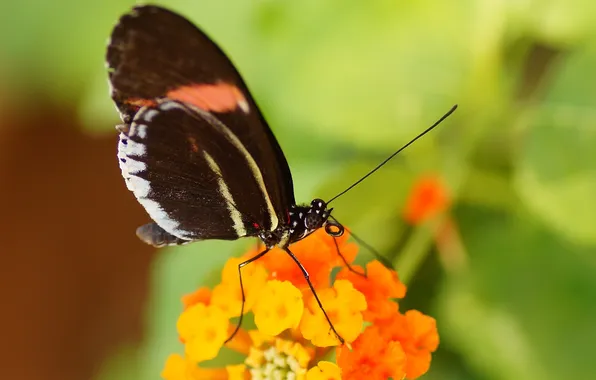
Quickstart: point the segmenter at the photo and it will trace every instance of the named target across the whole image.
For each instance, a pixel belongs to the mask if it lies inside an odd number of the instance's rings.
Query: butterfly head
[[[311,202],[310,206],[304,215],[303,222],[305,230],[311,231],[315,230],[324,226],[328,219],[332,210],[333,209],[327,209],[327,205],[323,200],[319,199],[315,199]]]
[[[327,203],[321,199],[314,199],[310,205],[300,206],[295,206],[290,212],[290,241],[293,242],[300,240],[317,230],[324,227],[326,232],[330,235],[336,237],[341,236],[344,230],[342,226],[331,218],[332,208],[327,209]]]

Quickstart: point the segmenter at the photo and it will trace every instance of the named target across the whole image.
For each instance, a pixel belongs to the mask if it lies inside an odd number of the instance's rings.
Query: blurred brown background
[[[2,265],[0,297],[4,306],[0,315],[2,378],[21,379],[90,379],[108,353],[123,342],[140,341],[143,330],[143,314],[147,296],[149,268],[154,253],[152,248],[139,243],[134,233],[136,226],[147,221],[144,213],[124,186],[115,158],[115,154],[116,134],[91,137],[83,132],[75,117],[66,110],[38,103],[32,112],[5,115],[0,133],[0,207],[2,218],[0,258]]]

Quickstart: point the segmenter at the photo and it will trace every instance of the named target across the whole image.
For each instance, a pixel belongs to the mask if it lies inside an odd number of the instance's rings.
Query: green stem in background
[[[415,275],[429,253],[433,239],[433,235],[438,225],[438,221],[434,220],[424,225],[414,228],[409,238],[402,251],[393,261],[393,266],[399,274],[400,279],[404,284],[408,285]]]

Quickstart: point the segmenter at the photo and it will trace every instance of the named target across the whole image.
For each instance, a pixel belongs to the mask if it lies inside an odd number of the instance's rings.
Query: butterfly
[[[334,334],[343,342],[326,313],[308,277],[308,273],[290,249],[291,245],[321,228],[334,238],[344,234],[344,227],[331,216],[332,209],[323,199],[314,199],[308,204],[296,204],[290,168],[280,146],[239,73],[223,51],[203,32],[182,16],[158,6],[137,6],[120,18],[111,35],[106,56],[111,96],[120,114],[118,153],[119,165],[127,187],[145,209],[152,221],[138,228],[137,235],[142,241],[157,247],[182,244],[209,239],[235,240],[244,237],[257,237],[263,242],[265,250],[238,266],[239,278],[243,298],[242,267],[262,257],[275,247],[283,249],[296,263],[304,275]],[[352,188],[394,156],[398,151],[367,175],[339,195]],[[244,301],[238,325],[238,331],[244,311]]]

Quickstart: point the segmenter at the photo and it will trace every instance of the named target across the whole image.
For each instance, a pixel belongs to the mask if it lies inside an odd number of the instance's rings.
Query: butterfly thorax
[[[321,199],[315,199],[308,205],[293,205],[288,212],[288,216],[287,223],[282,223],[273,231],[263,231],[258,235],[268,248],[279,247],[286,247],[290,244],[294,243],[303,239],[320,228],[324,227],[326,232],[330,235],[336,237],[343,235],[344,229],[341,225],[334,220],[330,221],[329,218],[333,209],[327,209],[327,203]]]
[[[320,199],[314,199],[310,205],[294,205],[290,207],[286,223],[282,223],[273,231],[263,231],[259,233],[259,236],[266,246],[270,248],[276,246],[285,247],[290,244],[301,240],[313,232],[325,226],[328,222],[332,209],[327,209],[326,203]]]

